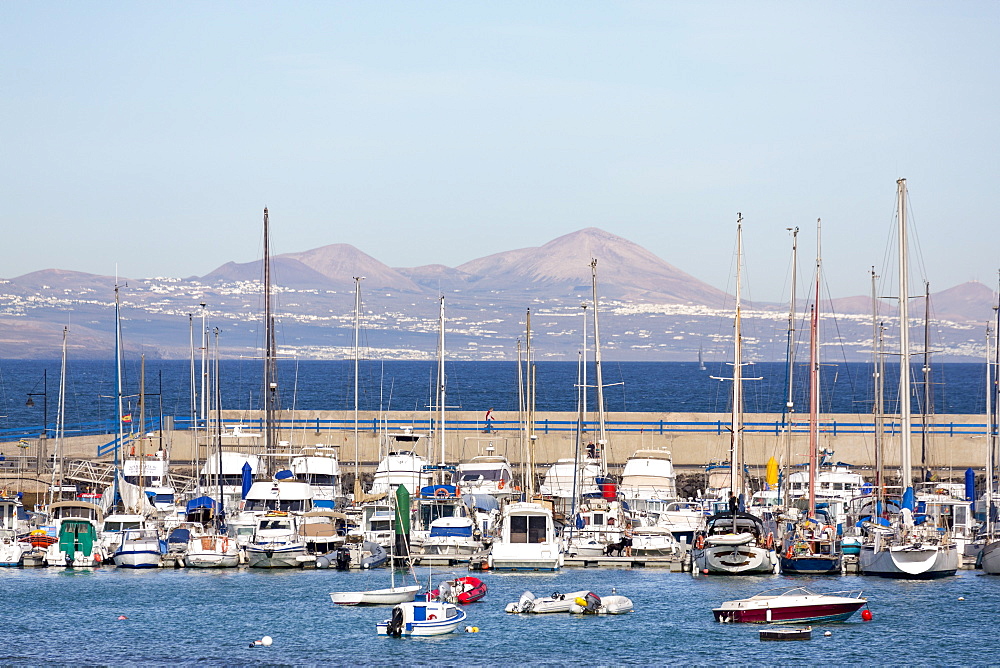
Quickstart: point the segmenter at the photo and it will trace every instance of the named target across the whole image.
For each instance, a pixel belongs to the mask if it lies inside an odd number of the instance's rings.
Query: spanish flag
[[[122,422],[125,423],[131,423],[132,419],[132,415],[130,414],[126,414],[122,416]]]

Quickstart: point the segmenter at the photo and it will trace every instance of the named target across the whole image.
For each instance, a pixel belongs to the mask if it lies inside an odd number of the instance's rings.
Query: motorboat
[[[95,504],[79,501],[61,501],[50,504],[49,509],[53,523],[52,534],[58,541],[48,547],[45,561],[50,566],[60,566],[72,568],[99,566],[102,562],[99,541],[99,528],[102,522],[102,509]]]
[[[591,591],[584,597],[576,598],[568,611],[573,614],[592,614],[596,615],[619,614],[625,614],[634,611],[634,603],[627,597],[617,594],[613,591],[611,595],[601,597]]]
[[[160,566],[162,556],[166,551],[166,546],[155,529],[144,528],[140,529],[126,529],[119,533],[120,541],[113,555],[113,561],[118,568],[156,568]]]
[[[569,515],[577,498],[596,498],[601,496],[602,491],[600,485],[602,478],[600,461],[594,458],[583,459],[565,458],[559,459],[548,468],[539,489],[541,495],[552,501],[555,511]]]
[[[392,605],[413,601],[417,592],[421,589],[421,585],[406,585],[408,586],[393,587],[375,590],[352,592],[331,592],[330,596],[333,603],[340,605]]]
[[[832,519],[825,509],[817,508],[814,517],[801,518],[793,523],[783,542],[783,549],[780,559],[780,566],[782,574],[821,575],[833,575],[840,574],[842,570],[842,557],[841,542]],[[797,515],[797,509],[789,509],[790,516]]]
[[[289,568],[300,567],[312,557],[307,557],[305,543],[300,540],[298,532],[298,517],[282,511],[273,511],[259,518],[252,541],[245,547],[249,568]]]
[[[563,566],[564,559],[559,542],[556,536],[552,511],[542,504],[530,502],[517,502],[505,506],[500,523],[500,535],[493,544],[488,559],[489,568],[496,570],[557,570]]]
[[[442,517],[431,521],[429,535],[424,539],[419,549],[422,555],[437,555],[470,556],[483,550],[482,536],[471,517]]]
[[[576,604],[576,599],[585,599],[591,593],[588,589],[564,594],[555,591],[549,596],[537,597],[530,591],[524,592],[517,602],[509,603],[504,610],[509,613],[532,613],[536,614],[559,613],[568,613],[572,606]]]
[[[861,590],[818,594],[805,587],[798,586],[777,588],[764,591],[749,598],[726,601],[712,611],[717,622],[728,623],[776,623],[831,622],[847,620],[859,609],[867,605],[867,599],[861,597]]]
[[[15,497],[0,496],[0,566],[21,566],[23,554],[31,550],[33,546],[28,542],[22,542],[18,540],[19,533],[19,514],[24,513],[20,501]]]
[[[184,555],[184,562],[186,566],[194,568],[233,568],[239,565],[240,558],[239,547],[236,540],[225,535],[213,532],[191,537]]]
[[[104,518],[99,541],[100,547],[100,552],[104,555],[107,562],[112,562],[115,553],[121,544],[123,531],[128,530],[146,529],[146,517],[140,514],[130,513],[111,513]]]
[[[405,602],[394,606],[391,618],[376,625],[378,635],[397,637],[406,636],[435,636],[454,632],[467,618],[467,612],[454,604],[437,601]]]
[[[486,449],[489,454],[473,456],[470,460],[458,464],[455,475],[455,482],[465,493],[480,494],[486,494],[499,499],[509,498],[517,493],[513,486],[513,469],[506,457],[493,454],[495,450],[492,445]]]
[[[303,448],[301,453],[291,459],[289,467],[297,479],[310,484],[313,494],[313,507],[320,508],[333,509],[338,506],[337,501],[342,499],[343,495],[341,491],[341,471],[336,449],[328,446],[317,445],[313,447]]]
[[[640,449],[633,453],[625,463],[619,488],[621,494],[631,510],[640,511],[658,510],[662,505],[676,500],[676,476],[670,451],[665,449]]]
[[[420,439],[427,435],[414,432],[412,427],[404,427],[401,432],[386,434],[389,440],[388,453],[377,466],[370,493],[393,495],[397,486],[404,485],[411,496],[416,496],[421,488],[431,484],[432,476],[427,460],[414,451]]]

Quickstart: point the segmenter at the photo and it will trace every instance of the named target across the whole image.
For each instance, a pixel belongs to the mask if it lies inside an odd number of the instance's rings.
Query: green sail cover
[[[400,485],[396,488],[395,531],[397,535],[409,536],[410,532],[410,496],[407,489],[404,485]]]

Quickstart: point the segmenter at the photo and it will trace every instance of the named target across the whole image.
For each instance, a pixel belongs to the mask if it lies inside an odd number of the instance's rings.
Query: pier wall
[[[699,468],[711,462],[727,460],[730,446],[729,415],[700,413],[609,413],[606,419],[609,463],[617,468],[637,449],[663,448],[671,451],[675,466],[682,470]],[[912,460],[916,469],[925,460],[927,467],[939,473],[983,467],[986,455],[986,429],[983,416],[971,415],[934,415],[925,443],[917,419],[914,423]],[[481,453],[490,445],[516,463],[522,460],[517,413],[494,412],[488,425],[482,412],[450,412],[445,416],[445,462],[453,463]],[[285,411],[280,412],[278,441],[287,441],[289,451],[315,445],[336,446],[343,467],[353,464],[356,454],[353,411]],[[755,414],[746,416],[744,461],[751,467],[763,467],[771,456],[782,463],[801,464],[808,459],[808,425],[805,420],[793,421],[789,440],[780,414]],[[418,451],[435,462],[440,459],[440,443],[435,433],[437,418],[426,413],[392,412],[383,415],[362,411],[358,416],[357,457],[365,471],[370,471],[379,460],[380,430],[397,433],[409,425],[416,432],[430,435],[421,441]],[[875,434],[870,416],[834,414],[821,416],[820,447],[834,451],[833,460],[846,462],[860,468],[872,468],[875,463]],[[535,460],[540,467],[575,453],[577,421],[576,413],[538,412],[535,424]],[[163,443],[173,462],[181,465],[205,458],[216,441],[202,430],[195,450],[195,432],[187,428],[151,431],[145,442],[127,441],[123,454],[153,454]],[[27,448],[14,443],[0,444],[0,480],[12,478],[19,458],[22,469],[42,475],[48,472],[56,441],[52,439],[29,439]],[[112,453],[97,457],[97,452],[116,439],[114,434],[64,438],[64,458],[111,461]],[[234,425],[241,425],[243,432],[260,433],[260,418],[248,418],[244,412],[223,411],[224,433],[232,433]],[[898,422],[890,418],[886,423],[885,448],[887,467],[894,468],[899,459]],[[222,437],[225,448],[254,452],[263,447],[263,436]],[[590,420],[585,427],[584,444],[599,441],[597,420]],[[184,426],[178,418],[173,425]]]

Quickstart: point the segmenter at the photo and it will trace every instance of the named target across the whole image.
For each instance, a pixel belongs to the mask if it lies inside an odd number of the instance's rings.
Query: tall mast
[[[796,304],[797,290],[797,236],[799,231],[799,227],[787,228],[792,234],[792,257],[790,298],[787,333],[786,352],[786,381],[787,397],[784,409],[785,439],[786,449],[784,466],[787,473],[783,477],[782,491],[780,495],[787,503],[788,499],[788,471],[791,466],[792,424],[792,415],[794,411],[794,360]]]
[[[189,352],[190,380],[190,410],[192,441],[194,445],[195,459],[195,464],[194,471],[197,483],[197,495],[200,496],[201,488],[201,472],[198,465],[197,452],[197,419],[198,415],[197,408],[197,391],[195,361],[195,354],[193,320],[194,315],[189,313],[189,344],[190,348]]]
[[[741,307],[742,291],[741,287],[742,271],[742,215],[738,213],[737,232],[734,337],[733,395],[732,401],[731,424],[731,450],[730,454],[731,470],[731,495],[738,497],[742,494],[743,490],[741,451],[742,439],[742,410],[743,406],[742,381],[742,345],[741,322]]]
[[[276,439],[275,415],[277,400],[276,346],[274,320],[272,309],[272,284],[269,239],[270,234],[268,209],[264,207],[263,269],[265,349],[264,360],[264,387],[263,396],[265,427],[264,431],[265,467],[267,477],[271,477],[274,472],[273,458],[275,453]]]
[[[112,507],[117,505],[119,497],[118,481],[120,468],[120,450],[124,444],[124,413],[123,409],[122,336],[120,316],[120,286],[116,284],[114,289],[115,297],[115,309],[116,343],[115,348],[118,431],[118,443],[114,450],[114,481],[113,486]]]
[[[439,330],[438,353],[438,386],[439,434],[440,459],[439,463],[441,467],[445,466],[446,453],[445,432],[445,412],[446,390],[446,380],[444,363],[445,347],[445,301],[443,295],[439,299]]]
[[[600,469],[602,476],[607,474],[607,439],[605,419],[605,404],[604,400],[601,355],[598,314],[599,310],[599,301],[597,289],[597,259],[592,259],[590,264],[592,272],[592,287],[594,307],[594,334],[595,350],[594,354],[599,424],[599,438],[598,443],[600,451]]]
[[[137,402],[137,406],[139,413],[139,430],[138,434],[139,448],[138,483],[140,495],[144,495],[144,484],[143,479],[145,472],[144,460],[145,458],[145,436],[146,432],[145,425],[145,354],[143,353],[140,358],[140,374],[139,393]],[[135,511],[138,512],[143,508],[142,504],[139,504]]]
[[[355,492],[360,495],[359,438],[359,391],[360,321],[361,302],[360,283],[365,277],[354,277],[355,287],[354,346],[353,356],[354,360],[354,450]]]
[[[221,381],[219,360],[220,356],[219,341],[220,330],[217,326],[214,330],[214,375],[215,419],[215,437],[217,470],[216,481],[218,495],[219,513],[216,517],[217,528],[225,524],[225,507],[223,493],[222,448],[222,423],[221,400]],[[206,452],[206,462],[208,456]]]
[[[882,328],[878,319],[877,276],[873,266],[871,272],[872,325],[873,329],[872,347],[873,357],[873,415],[874,431],[876,487],[880,500],[884,481],[884,455],[883,451],[884,437],[884,360],[882,353]]]
[[[904,505],[912,505],[912,465],[911,461],[912,423],[910,395],[910,364],[908,270],[907,230],[906,211],[906,179],[898,179],[897,183],[899,278],[900,362],[899,396],[901,440],[900,466],[902,479],[901,483],[904,493]]]
[[[530,307],[526,316],[526,339],[525,352],[526,368],[525,407],[526,419],[525,423],[526,445],[528,456],[528,465],[526,490],[527,494],[526,500],[530,501],[534,496],[535,459],[534,446],[535,439],[534,428],[534,397],[531,340]]]
[[[992,536],[993,526],[992,516],[993,494],[993,473],[995,464],[994,460],[996,440],[996,431],[994,427],[996,414],[993,405],[993,377],[991,343],[991,325],[987,321],[986,332],[986,396],[987,444],[986,488],[985,492],[986,506],[986,536]]]
[[[196,432],[196,437],[194,447],[196,472],[199,468],[201,445],[203,441],[206,448],[206,481],[208,477],[208,446],[209,442],[208,411],[209,392],[208,383],[208,341],[207,318],[207,306],[206,302],[201,302],[201,326],[199,348],[201,352],[200,399],[200,420],[201,430]],[[201,493],[200,480],[198,486],[199,496]]]
[[[923,378],[923,406],[921,412],[921,480],[926,479],[927,467],[929,416],[934,413],[933,388],[931,380],[930,351],[930,333],[929,329],[930,315],[930,302],[929,281],[925,281],[924,306],[924,343],[922,372]]]
[[[59,489],[59,498],[62,499],[65,417],[65,390],[67,355],[67,343],[68,327],[64,326],[62,346],[60,379],[56,426],[56,445],[53,455],[53,483],[50,487],[49,504],[53,503],[53,488]],[[56,480],[55,473],[59,473]]]
[[[521,340],[517,339],[517,373],[518,395],[518,406],[520,453],[520,466],[522,482],[522,486],[527,490],[527,476],[525,475],[526,461],[528,457],[527,450],[527,415],[526,417],[524,378],[522,363],[522,347]]]
[[[815,275],[815,286],[814,301],[811,313],[810,338],[810,417],[809,440],[809,501],[808,513],[810,517],[815,516],[817,473],[818,459],[820,387],[819,382],[819,356],[818,352],[819,338],[819,312],[821,269],[821,221],[817,219],[817,251]]]

